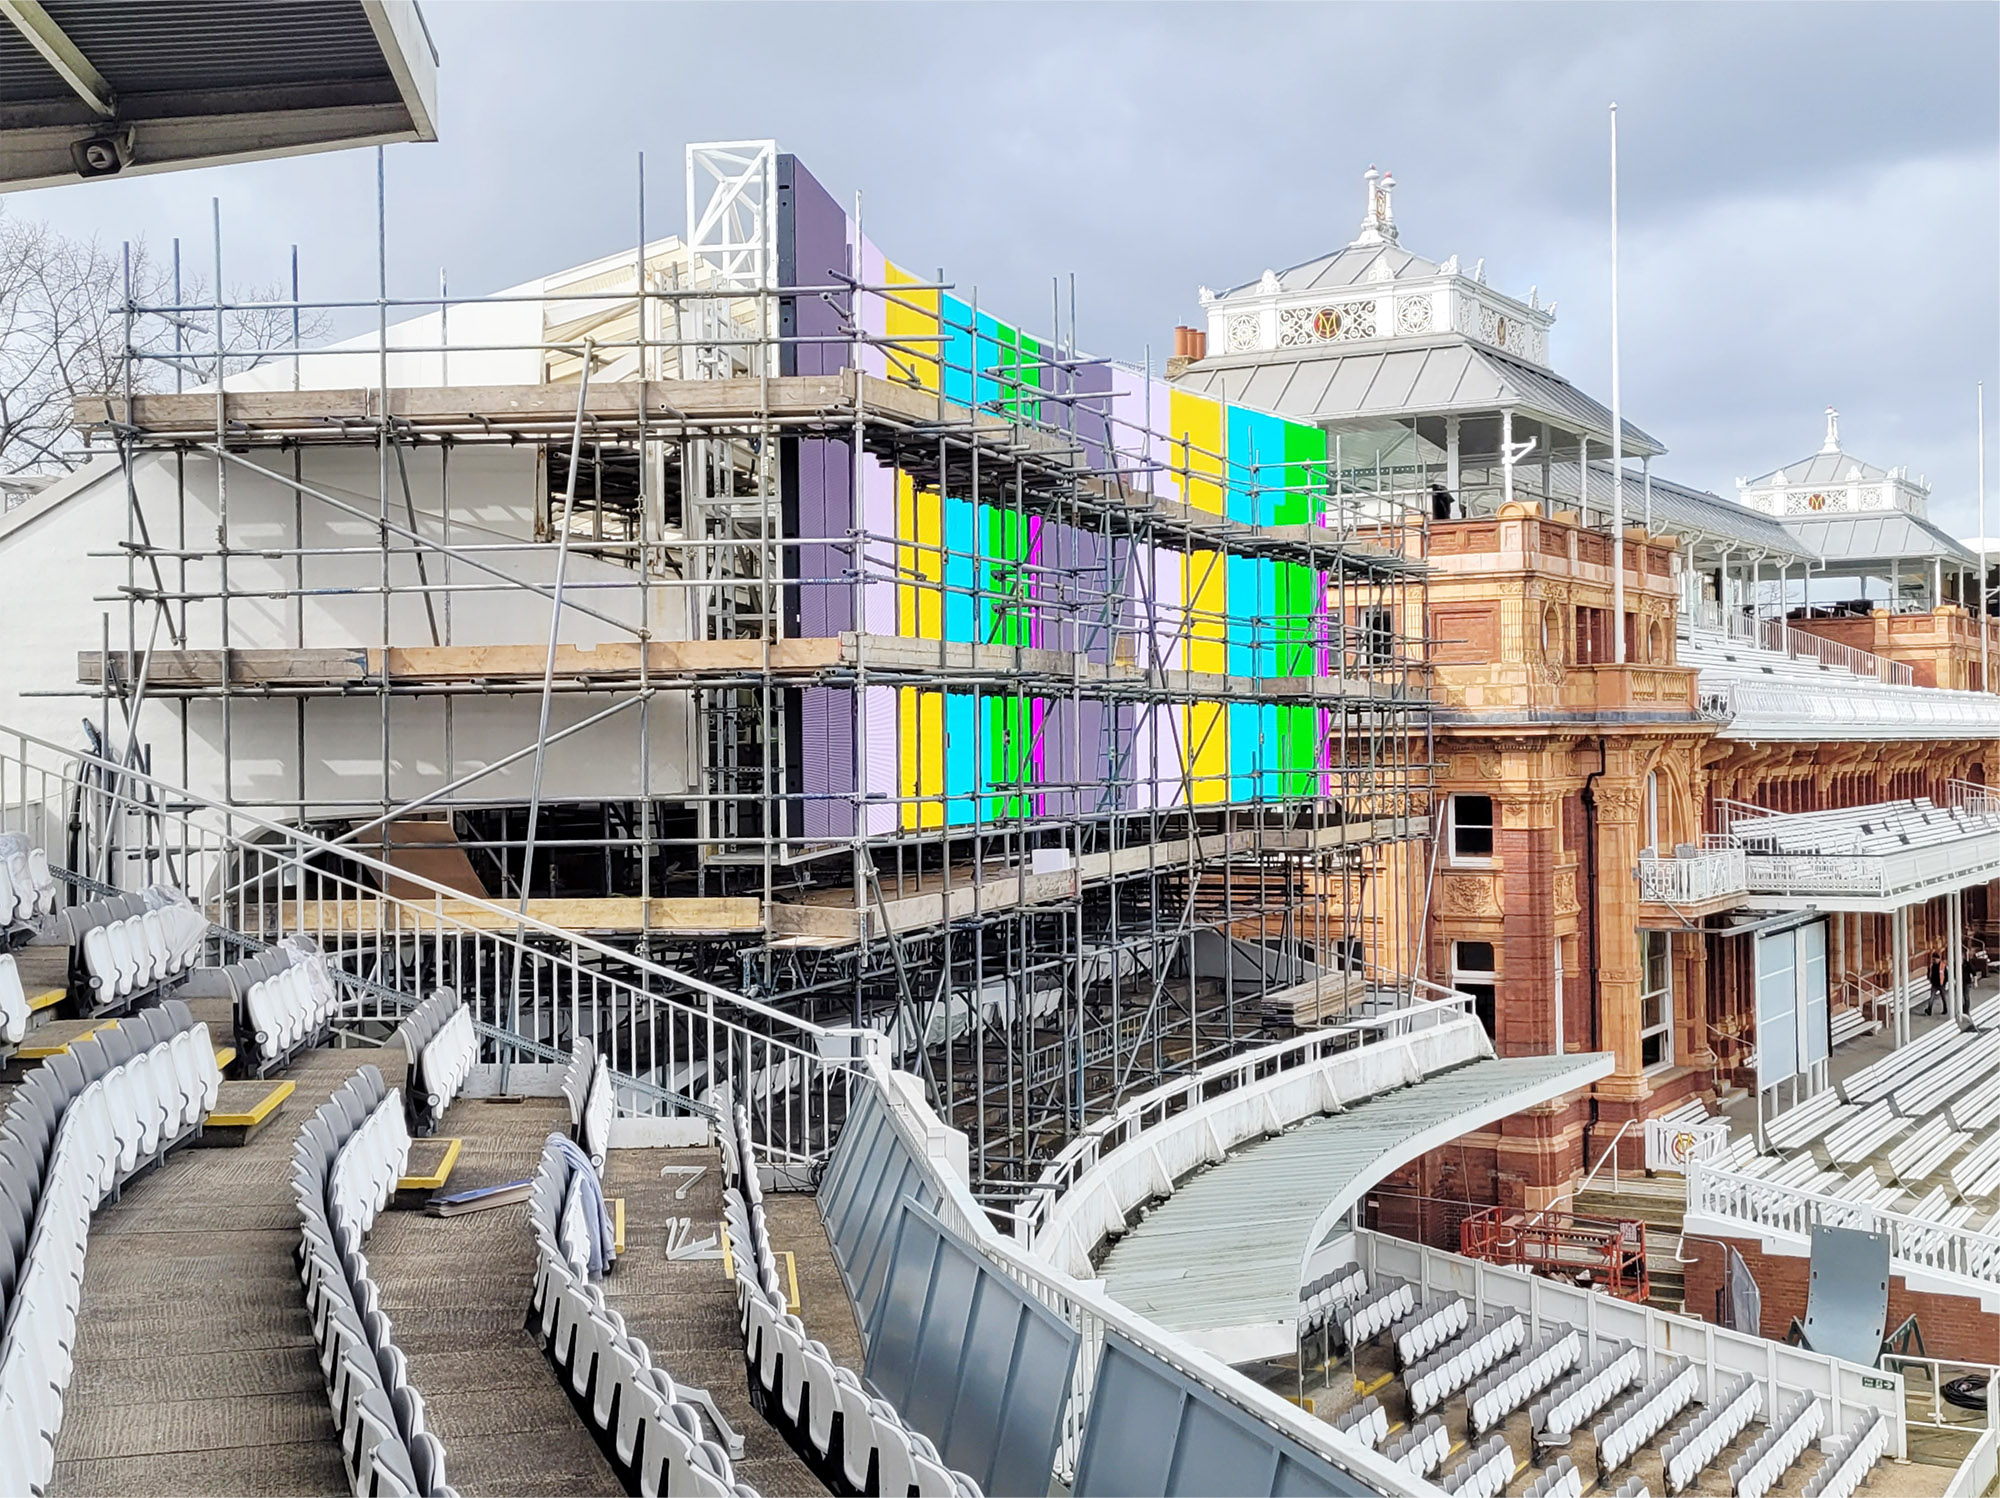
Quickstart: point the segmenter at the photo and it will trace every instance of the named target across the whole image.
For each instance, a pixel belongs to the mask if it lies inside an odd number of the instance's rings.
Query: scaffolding
[[[228,367],[225,304],[128,305],[123,388],[78,408],[79,426],[120,453],[128,510],[117,612],[80,666],[106,759],[166,777],[315,838],[286,907],[337,950],[360,951],[387,920],[418,941],[439,883],[519,915],[524,944],[553,928],[592,932],[590,967],[652,992],[662,969],[742,999],[741,1023],[872,1030],[970,1141],[974,1189],[1003,1204],[1075,1133],[1131,1096],[1256,1043],[1419,994],[1431,803],[1430,695],[1423,605],[1429,482],[1394,487],[1295,430],[1258,451],[1254,413],[1193,408],[1157,374],[1083,354],[1059,296],[1045,338],[999,322],[944,278],[898,271],[806,173],[767,141],[689,147],[685,236],[649,242],[642,171],[632,252],[498,298],[391,297],[385,259],[373,302],[274,302],[274,311],[374,319],[374,336],[282,355],[199,391],[160,372]],[[454,963],[442,925],[418,969],[463,988],[482,1019],[544,1058],[586,1023],[572,1003],[523,1013],[516,976]],[[645,1097],[698,1104],[704,1063],[649,1054],[632,1011],[621,1055]]]

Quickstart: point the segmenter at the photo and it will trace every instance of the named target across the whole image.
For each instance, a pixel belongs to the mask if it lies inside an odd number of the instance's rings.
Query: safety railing
[[[1720,1166],[1697,1160],[1686,1169],[1686,1212],[1690,1231],[1726,1231],[1733,1227],[1809,1240],[1813,1226],[1820,1225],[1884,1233],[1890,1237],[1892,1258],[1902,1261],[1901,1274],[1914,1269],[1971,1282],[1971,1292],[1991,1295],[2000,1283],[2000,1238],[1736,1173]],[[1697,1230],[1694,1219],[1705,1220]]]
[[[1783,619],[1751,617],[1738,610],[1726,610],[1714,600],[1699,600],[1690,620],[1693,627],[1727,636],[1763,650],[1849,672],[1856,676],[1896,685],[1914,685],[1912,666],[1795,628]]]
[[[1679,905],[1696,904],[1743,892],[1747,886],[1746,854],[1739,848],[1722,848],[1669,856],[1642,856],[1637,867],[1641,901]]]
[[[1947,785],[1947,804],[1952,810],[1968,816],[2000,819],[2000,794],[1993,788],[1977,782],[1953,779]]]
[[[857,1068],[855,1084],[877,1086],[909,1158],[919,1164],[937,1198],[937,1217],[974,1245],[991,1263],[1080,1333],[1080,1340],[1060,1429],[1055,1476],[1066,1485],[1073,1479],[1088,1422],[1107,1330],[1116,1332],[1254,1422],[1306,1447],[1375,1494],[1412,1496],[1436,1491],[1428,1484],[1208,1354],[1118,1303],[1100,1290],[1064,1274],[1031,1251],[999,1233],[961,1178],[941,1166],[930,1137],[943,1126],[890,1082],[885,1064],[871,1057],[865,1072]]]
[[[1414,985],[1407,1000],[1382,1013],[1311,1031],[1211,1065],[1126,1102],[1117,1111],[1085,1127],[1045,1167],[1022,1199],[1004,1214],[1003,1225],[1019,1243],[1040,1247],[1044,1228],[1065,1197],[1106,1158],[1190,1109],[1272,1078],[1309,1068],[1328,1057],[1404,1036],[1445,1019],[1470,1013],[1471,996],[1419,979],[1401,982]]]
[[[707,1112],[706,1095],[727,1079],[751,1108],[763,1145],[775,1156],[798,1162],[823,1156],[845,1097],[846,1067],[820,1055],[821,1027],[629,952],[387,864],[360,851],[213,801],[94,755],[62,748],[24,733],[0,729],[0,828],[25,833],[86,885],[131,889],[162,881],[183,889],[217,928],[261,945],[298,933],[317,939],[346,983],[345,1022],[387,1028],[437,986],[453,986],[467,1003],[487,1042],[481,1059],[514,1065],[553,1061],[579,1036],[591,1040],[621,1079],[619,1104],[626,1113]]]
[[[1615,1221],[1544,1212],[1531,1214],[1496,1206],[1468,1217],[1460,1226],[1460,1251],[1464,1256],[1543,1275],[1573,1280],[1586,1275],[1591,1286],[1618,1298],[1644,1303],[1649,1293],[1644,1222]]]

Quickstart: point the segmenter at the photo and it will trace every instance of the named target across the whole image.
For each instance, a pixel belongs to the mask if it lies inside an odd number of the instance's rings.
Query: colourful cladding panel
[[[1227,516],[1241,523],[1259,526],[1274,523],[1278,506],[1284,495],[1286,450],[1286,423],[1274,416],[1232,405],[1227,408]]]
[[[1227,669],[1230,675],[1248,677],[1260,674],[1257,644],[1261,629],[1262,615],[1257,607],[1258,595],[1257,563],[1255,559],[1231,555],[1227,559],[1227,596],[1229,611],[1227,621]]]
[[[1021,564],[1027,555],[1027,518],[1020,512],[981,504],[982,557],[981,570],[981,640],[986,643],[1026,646],[1029,642],[1029,606],[1026,593],[1027,573]]]
[[[1183,557],[1184,577],[1182,593],[1188,616],[1185,629],[1186,647],[1181,661],[1186,670],[1224,673],[1228,668],[1226,624],[1227,606],[1227,573],[1224,553],[1199,549]]]
[[[943,599],[939,590],[943,579],[941,508],[936,494],[918,490],[911,475],[899,475],[897,535],[909,544],[898,545],[898,633],[907,638],[942,639]]]
[[[944,777],[947,798],[947,822],[951,825],[969,825],[975,820],[980,740],[975,699],[969,693],[947,693],[945,697],[945,744]]]
[[[1026,785],[1029,760],[1031,721],[1028,699],[1015,697],[990,697],[983,700],[986,736],[981,765],[982,816],[989,821],[1019,817],[1025,813],[1026,799],[1021,793]]]
[[[905,688],[899,690],[900,768],[901,826],[906,830],[944,826],[946,809],[941,798],[945,791],[945,726],[944,693]]]
[[[1283,794],[1288,797],[1311,797],[1318,793],[1320,781],[1316,772],[1319,758],[1318,711],[1308,706],[1286,706],[1276,709],[1280,715],[1280,753],[1284,769]]]
[[[964,407],[972,406],[974,390],[974,315],[970,305],[945,293],[940,303],[944,334],[942,379],[945,399]]]
[[[1195,507],[1217,514],[1223,513],[1224,495],[1222,486],[1223,408],[1219,403],[1175,388],[1170,391],[1170,431],[1174,471],[1184,477],[1186,501]]]
[[[978,526],[977,507],[969,500],[946,497],[943,502],[943,532],[946,554],[943,564],[943,578],[946,591],[943,603],[944,639],[973,643],[978,637],[978,610],[976,596],[981,571],[975,557]]]
[[[893,291],[885,299],[885,330],[888,340],[889,378],[905,384],[913,380],[923,389],[935,391],[939,388],[940,330],[939,320],[940,294],[935,288]],[[919,279],[891,263],[885,263],[885,288],[914,287]]]
[[[1226,705],[1213,703],[1197,703],[1185,709],[1185,759],[1190,767],[1193,804],[1208,804],[1224,801],[1228,795],[1230,772]]]
[[[1259,796],[1258,779],[1262,761],[1259,704],[1238,702],[1228,705],[1230,777],[1229,782],[1229,800],[1237,802],[1250,802]]]
[[[1306,676],[1315,674],[1312,649],[1314,584],[1316,573],[1298,564],[1281,562],[1274,565],[1276,658],[1274,666],[1275,673],[1282,676]]]
[[[1284,425],[1286,471],[1284,485],[1276,506],[1275,524],[1304,524],[1318,521],[1320,506],[1311,496],[1323,493],[1327,480],[1327,433],[1319,428],[1286,421]]]

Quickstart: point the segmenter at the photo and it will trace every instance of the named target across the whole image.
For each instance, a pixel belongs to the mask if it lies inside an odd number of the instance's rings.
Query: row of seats
[[[1560,1457],[1526,1489],[1523,1498],[1581,1498],[1583,1487],[1582,1475],[1571,1458],[1565,1455]]]
[[[611,1124],[615,1113],[615,1091],[609,1066],[587,1039],[576,1037],[561,1087],[569,1105],[573,1137],[601,1175],[609,1149]]]
[[[1847,1498],[1855,1492],[1887,1450],[1891,1434],[1889,1423],[1877,1409],[1859,1417],[1846,1431],[1823,1447],[1825,1460],[1803,1489],[1802,1498]]]
[[[971,1478],[946,1466],[928,1437],[910,1427],[888,1401],[873,1397],[854,1372],[838,1363],[822,1343],[812,1340],[789,1307],[771,1247],[747,1110],[724,1088],[717,1130],[723,1162],[725,1209],[734,1256],[744,1349],[753,1402],[831,1489],[894,1498],[980,1498],[980,1489]]]
[[[32,1015],[16,959],[11,953],[0,952],[0,1046],[10,1050],[24,1041],[30,1027]]]
[[[1810,1393],[1799,1393],[1769,1425],[1764,1433],[1727,1471],[1734,1498],[1766,1498],[1819,1435],[1824,1426],[1824,1408]]]
[[[411,1132],[421,1137],[434,1133],[451,1103],[457,1097],[477,1056],[477,1039],[471,1014],[454,990],[442,987],[404,1018],[396,1033],[408,1053],[409,1064],[406,1102]]]
[[[56,910],[59,891],[46,852],[32,844],[23,833],[0,834],[0,933],[32,931]]]
[[[1416,1303],[1415,1290],[1406,1283],[1386,1279],[1351,1307],[1336,1315],[1336,1323],[1346,1346],[1358,1346],[1368,1342],[1413,1310]]]
[[[285,1067],[299,1052],[323,1044],[341,1005],[332,967],[316,941],[308,935],[293,935],[265,951],[219,970],[219,976],[231,994],[238,1059],[248,1073],[260,1078]]]
[[[1592,1429],[1601,1482],[1604,1476],[1615,1471],[1666,1428],[1695,1399],[1699,1377],[1687,1358],[1678,1358],[1663,1372],[1612,1411]]]
[[[1366,1291],[1366,1275],[1359,1265],[1349,1263],[1319,1276],[1301,1289],[1300,1327],[1302,1332],[1318,1329],[1328,1324],[1340,1310],[1359,1299]]]
[[[1576,1367],[1582,1356],[1583,1339],[1573,1327],[1548,1333],[1475,1383],[1467,1393],[1470,1433],[1475,1437],[1500,1425],[1508,1416]]]
[[[1579,1428],[1643,1377],[1645,1356],[1636,1345],[1613,1344],[1603,1350],[1583,1368],[1570,1375],[1547,1396],[1531,1405],[1530,1424],[1536,1449],[1566,1442],[1571,1432]]]
[[[422,1397],[409,1381],[407,1365],[363,1252],[365,1238],[407,1166],[408,1141],[400,1098],[374,1066],[363,1066],[305,1121],[295,1142],[291,1182],[301,1223],[300,1274],[349,1484],[354,1495],[417,1495],[421,1498],[457,1498],[445,1479],[445,1450],[426,1425]]]
[[[1516,1460],[1513,1450],[1504,1436],[1496,1434],[1462,1460],[1441,1482],[1443,1490],[1460,1498],[1498,1498],[1515,1474]]]
[[[1352,1405],[1332,1421],[1334,1428],[1376,1450],[1387,1437],[1389,1422],[1386,1410],[1378,1396],[1372,1394]]]
[[[1394,1344],[1398,1368],[1405,1369],[1411,1367],[1464,1331],[1470,1325],[1471,1305],[1462,1296],[1449,1295],[1428,1299],[1421,1308],[1397,1323]]]
[[[546,1353],[630,1491],[645,1495],[698,1495],[702,1498],[758,1498],[754,1489],[735,1479],[729,1451],[706,1435],[701,1420],[706,1413],[723,1439],[741,1448],[705,1391],[679,1386],[664,1368],[656,1366],[645,1342],[630,1334],[593,1279],[610,1266],[610,1227],[596,1170],[568,1138],[558,1132],[547,1139],[530,1198],[530,1226],[536,1242],[537,1269],[529,1317]]]
[[[1451,1439],[1441,1419],[1434,1415],[1415,1424],[1388,1447],[1384,1454],[1389,1461],[1420,1478],[1429,1478],[1440,1468],[1451,1448]]]
[[[199,961],[210,924],[179,890],[157,884],[142,893],[109,896],[72,907],[66,914],[73,952],[71,994],[84,997],[84,1007],[93,1014],[120,1009],[180,982]]]
[[[1661,1453],[1667,1493],[1676,1495],[1692,1486],[1696,1479],[1762,1411],[1762,1385],[1744,1372],[1712,1396],[1697,1418],[1667,1441]]]
[[[219,1088],[208,1031],[180,1006],[145,1012],[98,1040],[81,1041],[36,1070],[14,1091],[0,1130],[0,1278],[5,1310],[0,1316],[0,1493],[41,1494],[50,1483],[72,1361],[91,1215],[123,1182],[198,1132]]]
[[[1474,1379],[1518,1351],[1525,1339],[1525,1318],[1515,1310],[1490,1317],[1464,1332],[1408,1372],[1405,1381],[1413,1418],[1437,1407],[1468,1386]]]

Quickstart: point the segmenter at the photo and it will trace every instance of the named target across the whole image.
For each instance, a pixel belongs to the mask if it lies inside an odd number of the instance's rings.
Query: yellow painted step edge
[[[59,1054],[67,1054],[74,1043],[90,1038],[102,1029],[117,1028],[116,1020],[106,1020],[93,1025],[65,1041],[42,1044],[23,1044],[15,1053],[18,1058],[24,1060],[43,1060]]]
[[[230,1113],[216,1112],[209,1115],[207,1125],[223,1127],[253,1127],[262,1122],[286,1099],[295,1091],[296,1084],[289,1080],[279,1082],[254,1108],[246,1112]]]
[[[214,1058],[217,1071],[225,1071],[233,1062],[236,1056],[236,1051],[234,1047],[221,1047],[214,1050]]]
[[[611,1198],[614,1226],[614,1256],[624,1256],[626,1242],[626,1229],[625,1198]]]
[[[446,1141],[446,1148],[438,1165],[430,1174],[399,1177],[397,1189],[410,1191],[437,1190],[444,1186],[463,1148],[463,1138],[454,1137]]]
[[[53,1007],[61,1002],[65,996],[66,990],[60,987],[48,989],[28,997],[27,1006],[32,1013]]]

